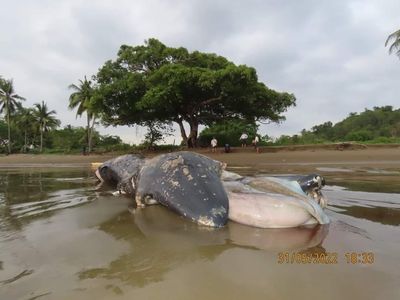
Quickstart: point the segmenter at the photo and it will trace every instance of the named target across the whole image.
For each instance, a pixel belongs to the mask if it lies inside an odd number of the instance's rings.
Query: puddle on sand
[[[191,299],[195,298],[216,299],[267,299],[339,299],[398,299],[400,295],[399,281],[400,241],[400,192],[394,192],[400,184],[399,179],[392,174],[359,172],[319,172],[327,177],[328,186],[324,190],[330,201],[327,212],[332,221],[331,225],[285,229],[262,229],[245,226],[231,222],[221,230],[200,227],[159,206],[149,207],[132,215],[127,210],[130,200],[124,197],[115,197],[95,189],[90,169],[70,169],[60,170],[0,170],[0,299],[130,299],[137,297],[156,299]],[[301,263],[291,259],[295,255],[321,255],[337,255],[337,264]],[[348,263],[346,253],[373,253],[373,263]],[[284,174],[303,173],[304,169],[291,166]],[[254,174],[264,171],[246,168],[233,171]],[[283,263],[278,263],[279,257],[290,257]]]
[[[354,172],[353,170],[349,169],[341,168],[325,167],[318,167],[315,169],[321,172]]]

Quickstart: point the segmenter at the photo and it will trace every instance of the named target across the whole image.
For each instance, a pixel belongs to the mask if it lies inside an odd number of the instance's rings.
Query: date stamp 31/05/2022
[[[323,264],[328,265],[333,264],[337,264],[341,262],[354,265],[369,265],[373,264],[375,260],[375,256],[373,252],[347,252],[342,255],[340,255],[336,252],[311,253],[303,252],[294,252],[285,251],[277,253],[277,264]]]

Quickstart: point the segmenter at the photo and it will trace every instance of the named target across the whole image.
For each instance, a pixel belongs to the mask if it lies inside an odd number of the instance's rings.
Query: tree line
[[[0,121],[0,152],[10,153],[15,152],[40,152],[52,150],[58,152],[71,152],[82,151],[82,146],[85,146],[87,141],[87,129],[80,127],[75,127],[68,125],[62,129],[58,129],[61,123],[56,117],[56,110],[50,110],[47,104],[43,101],[36,103],[31,107],[24,107],[22,104],[26,99],[16,93],[12,79],[5,79],[0,76],[0,113],[3,117]],[[97,146],[107,150],[111,150],[127,148],[119,137],[106,135],[100,135],[97,131],[93,130],[93,124],[91,124],[91,132],[90,140],[94,142]],[[74,101],[75,97],[73,92],[71,96],[70,108],[74,108]],[[80,113],[78,108],[78,115]]]
[[[309,130],[304,129],[298,134],[292,136],[284,135],[273,141],[273,144],[281,145],[294,144],[311,144],[329,142],[336,142],[351,141],[375,143],[400,143],[400,109],[394,110],[392,106],[385,106],[381,107],[375,107],[372,109],[367,109],[363,112],[359,113],[351,112],[347,118],[335,124],[329,121],[322,124],[316,125]],[[389,35],[385,42],[385,47],[389,45],[389,54],[395,53],[400,59],[400,29]],[[264,136],[264,140],[268,140],[272,142],[268,136]]]
[[[351,112],[345,119],[335,124],[330,121],[314,126],[309,130],[303,129],[300,134],[292,135],[294,136],[282,135],[273,142],[278,145],[299,144],[313,144],[331,142],[340,142],[351,141],[371,143],[400,143],[400,109],[395,109],[391,106],[384,106],[382,107],[375,107],[372,109],[366,109],[360,113]]]
[[[75,109],[79,117],[86,115],[87,123],[80,141],[91,153],[94,141],[99,142],[99,136],[94,127],[99,121],[103,126],[138,125],[148,128],[145,138],[150,147],[163,138],[172,133],[171,125],[177,123],[184,145],[189,148],[205,145],[212,136],[218,136],[222,143],[235,144],[241,132],[247,132],[250,136],[257,133],[258,124],[266,122],[282,122],[285,118],[282,114],[291,106],[297,105],[295,95],[285,92],[278,92],[268,87],[258,79],[257,71],[253,68],[245,65],[237,65],[226,58],[213,53],[205,53],[198,51],[190,51],[183,47],[170,47],[155,39],[150,39],[138,46],[121,45],[116,58],[105,62],[89,80],[85,77],[76,84],[69,85],[71,92],[68,105],[69,109]],[[56,112],[49,109],[44,101],[37,103],[32,108],[24,108],[21,103],[25,99],[15,92],[12,80],[7,80],[0,77],[0,109],[7,127],[7,138],[1,140],[7,147],[7,152],[11,153],[13,146],[12,131],[17,131],[23,136],[22,151],[27,151],[28,145],[39,145],[39,151],[43,151],[44,144],[49,145],[51,133],[61,124],[55,116]],[[366,111],[360,115],[352,114],[345,120],[334,125],[330,122],[315,126],[309,131],[303,130],[301,135],[283,136],[278,140],[297,143],[299,139],[315,142],[349,139],[366,141],[379,137],[395,137],[397,133],[396,124],[389,123],[387,118],[383,122],[381,116],[393,116],[397,114],[390,106]],[[392,41],[388,51],[400,55],[400,30],[389,35],[385,45]],[[80,132],[81,129],[69,126],[63,129],[64,135],[73,131]],[[205,130],[199,135],[199,125],[207,126]],[[376,124],[382,125],[376,130]]]
[[[0,76],[0,112],[4,115],[7,128],[7,140],[2,139],[2,143],[7,145],[8,153],[11,153],[13,142],[11,135],[11,130],[13,126],[23,132],[24,138],[23,149],[26,153],[29,144],[33,144],[32,136],[39,136],[40,153],[43,149],[43,137],[46,132],[60,125],[60,121],[55,116],[56,112],[54,110],[50,110],[45,102],[35,103],[33,107],[29,108],[23,107],[21,102],[25,100],[25,98],[17,94],[15,91],[12,79],[5,79]]]

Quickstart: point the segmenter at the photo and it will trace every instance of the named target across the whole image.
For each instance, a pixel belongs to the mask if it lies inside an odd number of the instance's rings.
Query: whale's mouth
[[[229,219],[247,225],[264,228],[277,228],[294,227],[316,223],[325,224],[329,223],[329,219],[322,210],[326,205],[326,199],[318,188],[313,189],[309,189],[308,193],[312,192],[316,195],[305,193],[298,182],[272,177],[249,178],[239,181],[223,181],[224,187],[228,193],[229,203]]]

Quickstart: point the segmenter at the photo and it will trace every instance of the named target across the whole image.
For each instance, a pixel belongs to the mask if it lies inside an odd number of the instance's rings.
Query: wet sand
[[[326,211],[332,221],[330,225],[307,228],[261,229],[230,222],[223,228],[214,230],[200,227],[160,206],[151,206],[132,215],[127,210],[129,198],[112,196],[109,190],[96,189],[91,168],[2,168],[0,174],[0,299],[171,299],[362,299],[399,299],[400,291],[398,284],[399,240],[400,193],[394,194],[384,189],[381,193],[364,191],[371,188],[370,182],[364,183],[356,179],[369,180],[371,175],[381,188],[387,181],[387,174],[361,173],[342,167],[326,167],[325,172],[341,176],[336,185],[330,185],[324,189],[330,203]],[[338,261],[303,263],[292,259],[295,255],[330,255]],[[361,257],[356,262],[348,262],[347,254],[371,253],[374,260],[364,264]],[[346,183],[355,181],[361,184],[354,190],[342,188]],[[289,259],[280,262],[280,257],[286,253]],[[398,180],[388,188],[400,186]],[[245,170],[256,174],[259,169]]]
[[[400,299],[398,264],[400,204],[400,149],[379,149],[360,150],[310,150],[257,153],[251,152],[206,154],[228,163],[228,168],[238,173],[251,175],[319,172],[329,180],[324,192],[330,201],[326,211],[331,221],[331,225],[308,228],[296,228],[273,230],[254,228],[230,222],[224,228],[215,230],[201,228],[160,206],[149,207],[132,215],[127,210],[130,198],[111,196],[112,190],[97,189],[90,162],[101,162],[118,155],[87,156],[67,155],[14,155],[0,158],[0,299],[7,299],[176,299],[361,299]],[[292,260],[294,254],[311,255],[329,254],[337,257],[337,263],[300,263]],[[374,261],[363,264],[361,255],[358,261],[349,262],[348,254],[372,253]],[[279,256],[288,253],[290,260],[279,263]]]
[[[263,153],[257,153],[250,147],[246,149],[234,149],[234,153],[223,153],[221,149],[216,154],[207,149],[202,149],[195,152],[206,155],[218,160],[228,163],[228,166],[250,166],[248,167],[272,166],[285,168],[291,165],[307,165],[358,166],[374,168],[383,168],[396,169],[400,168],[400,147],[373,147],[365,149],[349,150],[325,150],[321,149],[293,150],[281,150],[276,152],[272,152],[267,148],[262,149]],[[20,154],[16,154],[0,157],[0,167],[6,167],[22,165],[31,166],[44,165],[42,166],[71,165],[87,165],[94,162],[103,162],[108,159],[117,156],[121,154],[111,154],[85,156],[81,155],[74,155],[46,154],[40,155]],[[151,157],[159,153],[147,153],[145,157]]]

